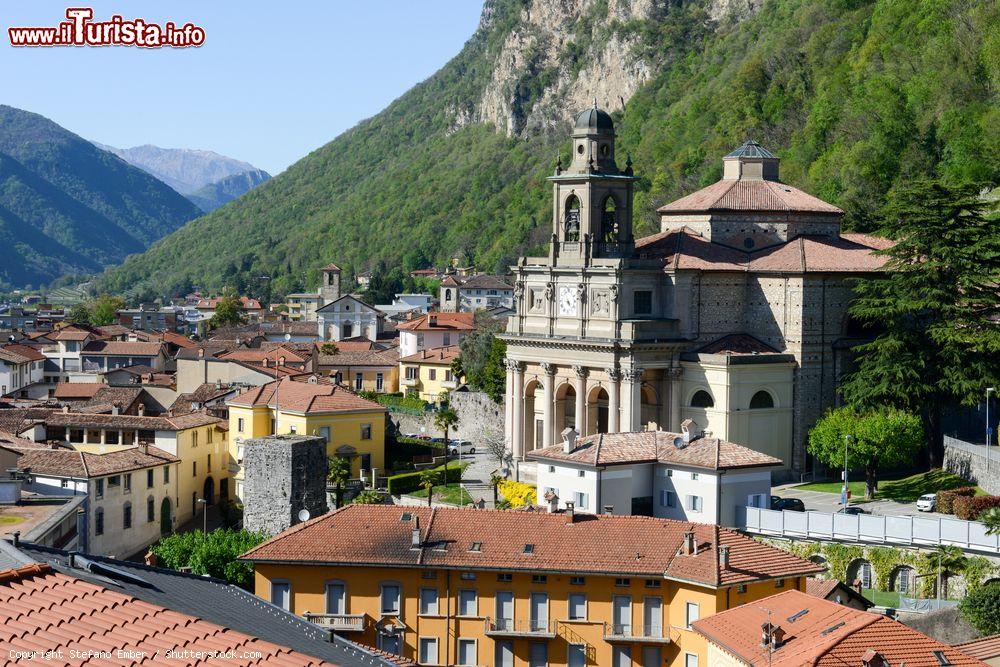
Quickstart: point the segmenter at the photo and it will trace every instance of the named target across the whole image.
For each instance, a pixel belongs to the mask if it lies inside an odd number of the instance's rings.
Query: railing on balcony
[[[605,623],[603,636],[606,642],[614,642],[670,643],[670,638],[663,624],[647,625],[619,624],[611,624]]]
[[[534,619],[495,619],[487,618],[485,622],[485,632],[487,636],[509,636],[547,638],[554,638],[556,634],[556,625],[554,621]]]
[[[446,389],[456,389],[458,386],[458,380],[443,380],[441,383],[442,387]]]
[[[407,378],[405,377],[400,379],[400,384],[403,386],[412,387],[418,385],[420,381],[419,378]]]
[[[365,615],[361,614],[314,614],[306,613],[304,616],[306,620],[322,627],[341,632],[360,632],[365,630]]]

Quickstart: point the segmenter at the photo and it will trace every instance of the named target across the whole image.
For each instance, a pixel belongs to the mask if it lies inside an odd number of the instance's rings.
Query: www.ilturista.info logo
[[[173,22],[167,22],[162,25],[138,18],[128,20],[119,15],[114,15],[107,21],[93,22],[93,8],[68,8],[65,13],[67,20],[53,27],[9,27],[8,32],[11,45],[17,47],[94,46],[134,46],[146,48],[181,48],[201,46],[205,40],[205,30],[189,22],[180,27]]]

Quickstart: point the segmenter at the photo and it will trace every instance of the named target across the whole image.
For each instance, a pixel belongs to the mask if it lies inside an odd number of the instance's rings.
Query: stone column
[[[622,374],[625,381],[623,394],[622,411],[622,432],[631,432],[641,429],[641,380],[643,372],[642,368],[630,368],[624,370]]]
[[[516,461],[523,460],[524,454],[524,442],[523,438],[524,432],[524,366],[522,362],[514,360],[508,360],[513,378],[513,393],[511,451],[512,456]]]
[[[605,370],[610,380],[609,387],[609,406],[608,429],[608,433],[615,433],[620,431],[620,389],[621,371],[617,368],[609,368]]]
[[[575,390],[575,423],[577,432],[581,437],[587,434],[586,403],[587,401],[586,396],[587,378],[589,374],[589,370],[585,367],[578,365],[572,367],[576,375]]]
[[[544,362],[540,365],[543,371],[542,381],[543,385],[543,399],[544,403],[543,408],[543,438],[542,447],[547,447],[553,445],[554,417],[554,375],[556,370],[555,365],[548,362]],[[539,447],[538,442],[535,447]]]
[[[678,367],[668,370],[668,378],[670,389],[670,409],[667,430],[678,432],[680,431],[681,414],[680,408],[681,404],[682,376],[682,369]]]
[[[511,447],[511,442],[513,430],[513,408],[514,404],[513,385],[513,367],[510,359],[504,359],[504,365],[506,372],[505,395],[505,412],[504,435],[505,441],[508,447]]]

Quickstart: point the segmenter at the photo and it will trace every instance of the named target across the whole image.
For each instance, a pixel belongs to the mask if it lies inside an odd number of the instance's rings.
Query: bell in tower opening
[[[634,240],[632,234],[632,209],[635,178],[629,161],[622,172],[615,160],[615,134],[614,123],[610,115],[595,105],[577,116],[572,134],[572,158],[567,168],[563,169],[561,159],[554,175],[548,179],[553,183],[553,257],[576,261],[599,257],[616,258],[631,257],[634,253]]]

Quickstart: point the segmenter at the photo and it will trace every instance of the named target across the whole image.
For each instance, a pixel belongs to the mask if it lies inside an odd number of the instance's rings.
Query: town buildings
[[[31,346],[16,344],[0,345],[0,397],[8,395],[26,397],[29,393],[29,388],[33,385],[42,383],[44,379],[44,366],[45,356],[37,349]]]
[[[448,346],[424,349],[399,360],[400,385],[408,395],[415,395],[427,402],[436,402],[461,385],[461,378],[452,371],[452,363],[460,356],[461,351],[458,345],[448,345]]]
[[[317,314],[319,339],[330,341],[336,341],[358,337],[362,337],[377,341],[385,327],[384,322],[386,315],[374,307],[350,295],[344,295],[318,309]]]
[[[400,375],[398,352],[395,348],[388,348],[373,341],[355,339],[317,345],[314,349],[313,358],[313,369],[317,372],[331,377],[336,383],[345,385],[357,392],[368,391],[379,393],[395,393],[400,391],[399,379]],[[331,354],[325,345],[334,345],[335,352]]]
[[[264,320],[264,309],[259,300],[244,296],[238,297],[248,320],[252,322],[259,322]],[[217,306],[222,297],[210,297],[200,299],[193,308],[201,314],[202,319],[210,319],[214,314]]]
[[[390,506],[384,505],[352,505],[295,526],[244,555],[255,566],[255,591],[261,597],[356,640],[426,664],[579,666],[586,665],[709,665],[707,642],[690,628],[696,620],[784,589],[803,590],[806,576],[821,570],[819,566],[731,531],[708,525],[643,517]]]
[[[694,423],[684,422],[681,433],[658,431],[597,434],[578,439],[574,430],[567,428],[562,444],[529,452],[529,459],[537,461],[537,493],[539,500],[573,502],[576,511],[610,514],[633,514],[738,527],[744,525],[746,507],[770,507],[771,471],[781,466],[780,460],[702,432]]]
[[[455,313],[429,312],[424,315],[398,325],[400,357],[404,358],[413,355],[422,350],[457,345],[463,336],[475,330],[474,313]]]
[[[502,279],[484,274],[480,274],[467,278],[451,275],[442,280],[439,292],[440,311],[445,312],[473,312],[501,307],[514,309],[514,287]]]
[[[751,140],[724,157],[722,180],[658,209],[661,232],[638,240],[633,235],[633,193],[637,178],[628,162],[622,170],[615,159],[615,129],[610,115],[594,107],[578,116],[572,136],[574,158],[549,178],[553,188],[551,242],[547,257],[523,257],[513,269],[518,313],[508,323],[507,433],[515,458],[523,459],[530,450],[553,445],[562,429],[571,425],[581,434],[642,430],[650,421],[675,432],[684,420],[693,419],[719,436],[783,460],[785,477],[811,467],[805,448],[807,429],[834,400],[838,381],[850,363],[850,349],[864,334],[847,315],[853,279],[879,271],[885,259],[872,253],[889,242],[861,234],[840,233],[841,210],[779,180],[779,159]],[[556,420],[556,403],[570,397],[574,409],[564,421]]]
[[[340,268],[334,264],[329,264],[322,269],[322,283],[319,289],[313,292],[287,294],[285,318],[294,322],[317,322],[317,311],[325,305],[337,300],[340,296]]]
[[[799,590],[788,590],[751,604],[743,605],[693,622],[690,627],[708,641],[708,665],[729,667],[763,665],[774,667],[827,667],[853,665],[864,667],[927,666],[981,666],[986,664],[957,648],[934,640],[884,615],[871,613],[809,595]]]
[[[353,477],[361,477],[363,472],[384,468],[386,407],[360,397],[318,376],[298,379],[286,378],[250,389],[228,401],[231,444],[229,451],[230,469],[235,479],[236,498],[242,498],[243,469],[243,440],[277,434],[321,435],[326,440],[328,457],[350,458]]]

